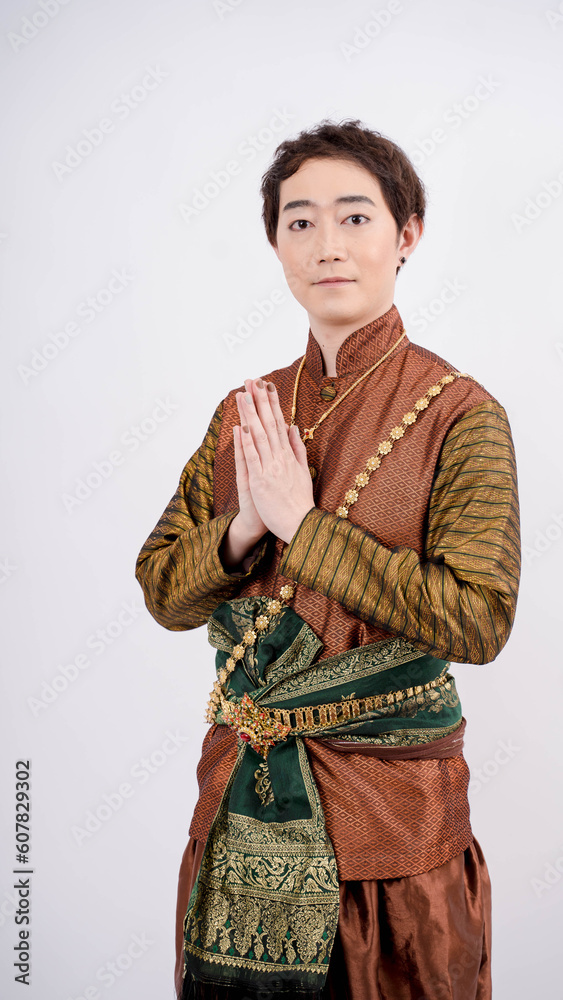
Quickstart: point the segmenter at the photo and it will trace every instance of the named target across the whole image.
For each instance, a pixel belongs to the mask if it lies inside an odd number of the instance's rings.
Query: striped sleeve
[[[520,536],[516,465],[512,437],[506,412],[495,400],[477,405],[455,423],[442,448],[429,501],[427,538],[423,558],[410,548],[399,546],[390,550],[379,543],[375,535],[333,514],[314,508],[308,512],[283,554],[280,573],[341,603],[349,612],[396,635],[404,636],[419,649],[456,662],[483,663],[493,661],[508,639],[514,621],[520,573]]]
[[[202,444],[183,469],[177,490],[156,526],[144,544],[136,562],[135,575],[143,591],[146,606],[158,623],[171,630],[178,631],[196,628],[206,622],[218,604],[234,596],[265,552],[266,542],[256,547],[247,573],[228,573],[220,561],[219,548],[230,524],[236,514],[236,510],[219,517],[213,517],[213,466],[216,445],[221,425],[222,403],[216,409]]]

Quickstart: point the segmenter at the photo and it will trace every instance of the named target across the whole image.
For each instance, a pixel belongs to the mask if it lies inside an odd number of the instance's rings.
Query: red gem
[[[242,732],[243,733],[239,733],[240,739],[246,742],[250,742],[251,737],[246,733]]]

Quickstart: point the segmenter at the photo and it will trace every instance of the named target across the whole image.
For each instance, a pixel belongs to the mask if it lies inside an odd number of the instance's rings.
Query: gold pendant
[[[265,806],[273,802],[274,798],[268,766],[265,759],[253,774],[257,781],[255,787],[257,793],[263,806]]]
[[[221,705],[225,724],[233,728],[242,741],[249,744],[255,752],[266,758],[270,748],[278,742],[285,740],[292,728],[270,719],[266,711],[254,703],[246,692],[239,702],[230,702],[224,699]]]
[[[304,429],[303,438],[304,441],[313,439],[314,433],[314,429]]]

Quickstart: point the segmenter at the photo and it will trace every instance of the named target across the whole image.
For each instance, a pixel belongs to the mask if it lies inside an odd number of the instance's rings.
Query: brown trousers
[[[332,1000],[491,1000],[491,891],[489,875],[480,844],[474,839],[468,848],[445,864],[422,874],[400,878],[341,882],[339,922],[327,978],[327,996]],[[176,924],[176,991],[181,995],[183,968],[183,922],[189,898],[203,854],[204,843],[190,838],[182,859],[179,876]]]

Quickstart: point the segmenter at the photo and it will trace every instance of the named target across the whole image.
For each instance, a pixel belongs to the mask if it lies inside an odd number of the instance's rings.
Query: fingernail
[[[246,425],[242,425],[242,431],[245,433],[249,433],[249,427]]]
[[[268,381],[267,386],[268,391],[272,393],[276,391],[276,388],[273,382],[269,382]]]
[[[262,379],[260,378],[256,380],[256,385],[258,389],[263,389],[264,385],[264,383]]]
[[[253,402],[251,394],[247,393],[244,396],[245,403],[250,406],[251,406]]]

